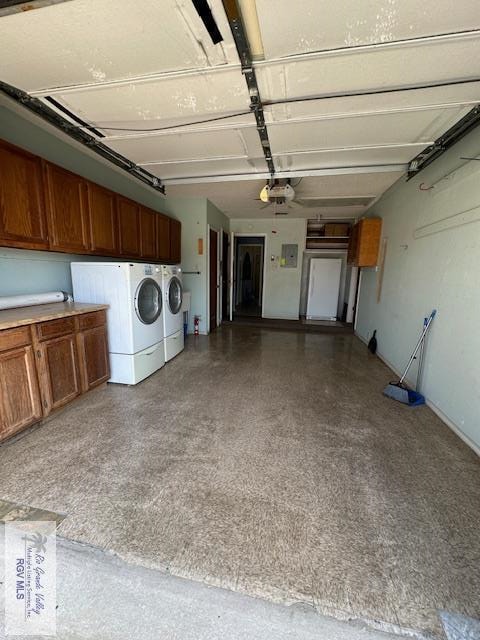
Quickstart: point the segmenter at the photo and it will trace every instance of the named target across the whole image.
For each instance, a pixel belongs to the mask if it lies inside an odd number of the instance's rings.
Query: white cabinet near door
[[[307,314],[307,319],[328,320],[336,321],[339,295],[342,259],[326,258],[312,258],[310,262],[309,285],[308,291]]]

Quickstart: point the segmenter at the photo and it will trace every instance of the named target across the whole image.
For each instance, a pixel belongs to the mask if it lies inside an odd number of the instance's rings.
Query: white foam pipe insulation
[[[6,309],[39,305],[51,303],[64,302],[71,299],[68,293],[61,291],[54,291],[56,292],[51,292],[35,294],[26,294],[11,296],[6,296],[0,297],[0,309]]]

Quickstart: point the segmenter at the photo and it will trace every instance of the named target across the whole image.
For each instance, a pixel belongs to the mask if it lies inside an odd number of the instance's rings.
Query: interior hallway
[[[126,561],[283,603],[305,602],[323,613],[387,622],[394,628],[407,628],[440,634],[439,608],[480,617],[480,535],[476,521],[480,502],[479,459],[428,408],[410,409],[383,397],[380,391],[393,374],[353,336],[310,334],[228,326],[207,337],[189,338],[186,353],[137,387],[107,386],[72,404],[46,424],[1,446],[0,498],[67,514],[58,531],[65,537],[113,551]]]

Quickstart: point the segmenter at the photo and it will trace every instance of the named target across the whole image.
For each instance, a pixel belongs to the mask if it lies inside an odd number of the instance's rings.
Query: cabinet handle
[[[38,349],[36,353],[37,357],[37,358],[41,358],[41,351],[39,350]]]

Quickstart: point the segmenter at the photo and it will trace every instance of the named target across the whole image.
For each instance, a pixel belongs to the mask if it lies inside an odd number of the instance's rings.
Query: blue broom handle
[[[404,380],[411,366],[422,343],[425,337],[430,325],[434,318],[436,314],[436,310],[433,310],[430,315],[427,322],[417,343],[403,374],[399,381],[399,384],[403,383]]]

